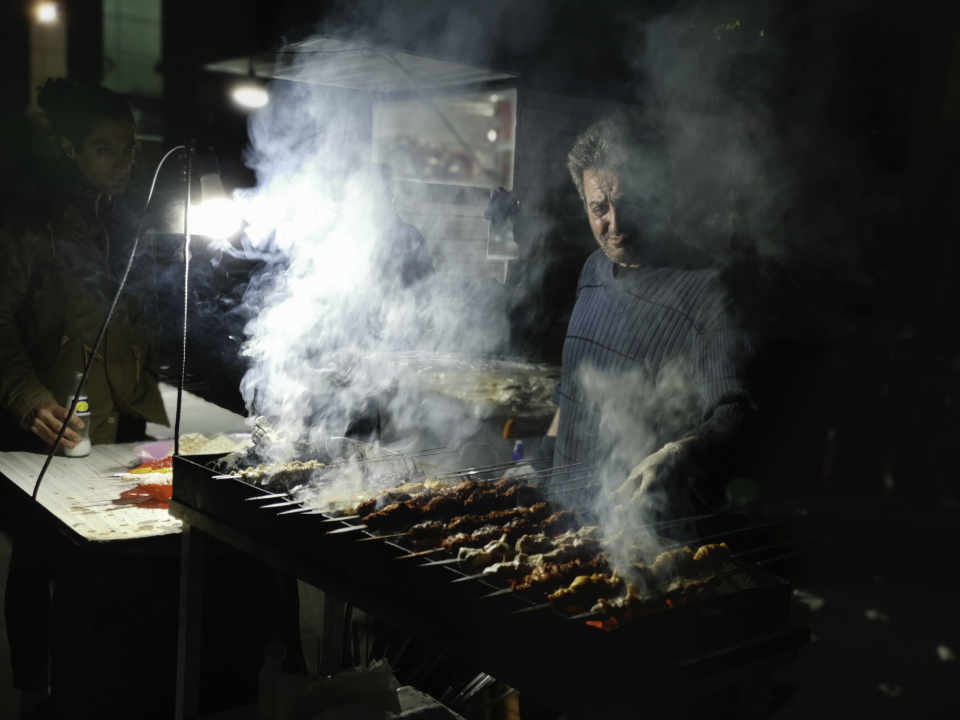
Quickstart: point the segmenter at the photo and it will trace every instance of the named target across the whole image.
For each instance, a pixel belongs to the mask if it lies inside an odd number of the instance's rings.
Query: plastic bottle
[[[68,457],[84,457],[89,455],[91,451],[91,443],[89,435],[90,415],[90,406],[85,387],[82,387],[77,398],[77,404],[73,416],[79,418],[84,424],[82,429],[75,431],[80,435],[80,439],[73,448],[64,448],[64,455]],[[77,372],[74,379],[74,392],[83,379],[83,372]],[[73,391],[64,403],[68,408],[73,398]]]

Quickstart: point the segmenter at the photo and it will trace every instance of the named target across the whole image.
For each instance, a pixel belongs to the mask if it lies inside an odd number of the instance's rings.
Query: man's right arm
[[[24,345],[17,317],[18,312],[26,301],[33,264],[24,250],[25,245],[5,232],[0,232],[0,246],[7,256],[0,272],[0,408],[14,423],[38,436],[48,444],[52,445],[66,412],[39,379]],[[71,446],[80,438],[69,428],[64,435],[65,445]],[[70,423],[77,428],[80,421]]]
[[[558,432],[560,412],[558,408],[554,415],[550,425],[544,436],[542,437],[534,459],[538,466],[544,466],[548,467],[552,465],[556,438]]]
[[[551,424],[546,433],[546,437],[551,437],[555,438],[558,432],[560,412],[559,408],[558,408],[552,420]]]

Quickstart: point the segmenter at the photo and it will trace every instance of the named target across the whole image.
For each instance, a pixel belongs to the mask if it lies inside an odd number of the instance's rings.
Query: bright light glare
[[[269,103],[269,94],[263,87],[253,84],[243,84],[234,88],[231,94],[233,101],[240,106],[249,109],[258,109],[263,107]]]
[[[223,241],[235,235],[241,228],[242,224],[241,219],[233,202],[226,197],[207,200],[190,207],[190,233],[208,237],[219,241]]]
[[[486,135],[488,141],[492,143],[497,141],[498,137],[498,132],[494,129],[490,128]]]
[[[38,22],[44,24],[52,24],[58,21],[58,8],[56,2],[40,2],[35,7],[35,17]]]

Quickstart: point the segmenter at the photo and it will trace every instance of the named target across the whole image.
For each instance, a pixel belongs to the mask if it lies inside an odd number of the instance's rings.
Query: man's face
[[[99,191],[113,195],[121,193],[125,190],[129,180],[134,157],[134,128],[130,123],[108,119],[103,119],[96,123],[79,148],[74,149],[73,158],[83,174]]]
[[[592,232],[600,247],[610,260],[617,264],[628,265],[641,262],[661,239],[663,230],[666,226],[666,212],[662,202],[653,198],[643,199],[628,179],[633,176],[616,169],[601,169],[589,168],[583,172],[584,200]],[[637,176],[633,184],[644,186],[654,183],[658,186],[663,184],[663,177],[657,174],[657,169],[651,165],[646,168],[646,172],[632,174]]]

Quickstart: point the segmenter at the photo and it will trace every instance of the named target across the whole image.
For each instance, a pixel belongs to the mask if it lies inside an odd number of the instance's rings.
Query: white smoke
[[[687,365],[677,360],[657,369],[635,368],[614,372],[599,369],[588,363],[579,369],[579,384],[590,415],[595,420],[598,464],[595,473],[599,488],[591,509],[605,531],[608,558],[617,570],[629,574],[630,564],[640,557],[651,559],[662,549],[663,540],[651,524],[678,509],[664,486],[656,486],[640,497],[627,482],[630,472],[647,457],[661,449],[666,441],[678,439],[692,430],[702,418],[707,401]]]
[[[409,245],[410,235],[398,222],[386,182],[369,160],[369,141],[356,128],[363,125],[363,110],[343,102],[343,93],[297,82],[274,87],[268,108],[252,116],[247,164],[257,173],[258,187],[239,195],[252,252],[272,252],[275,260],[249,285],[245,301],[251,314],[244,351],[249,364],[241,388],[250,415],[267,417],[277,432],[270,460],[288,460],[300,442],[317,448],[326,437],[342,435],[352,418],[374,398],[382,405],[371,411],[373,416],[388,415],[395,429],[414,429],[446,440],[471,433],[473,421],[463,410],[427,401],[418,392],[418,373],[439,353],[490,355],[502,351],[509,334],[505,301],[495,283],[465,276],[454,263],[430,271],[426,249]],[[305,60],[301,72],[307,77],[318,58]]]

